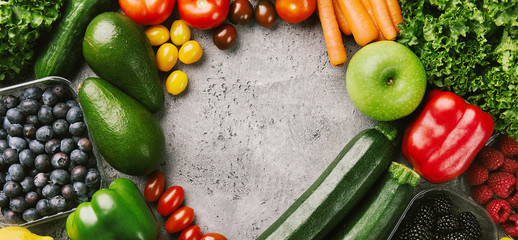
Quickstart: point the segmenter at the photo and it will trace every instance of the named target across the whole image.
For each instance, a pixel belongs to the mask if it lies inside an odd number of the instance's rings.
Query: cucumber
[[[50,76],[56,76],[67,77],[75,69],[82,58],[82,41],[86,28],[91,20],[100,13],[108,10],[114,5],[114,1],[110,0],[66,0],[63,9],[62,15],[53,27],[52,31],[43,39],[42,48],[36,58],[34,67],[35,77],[40,78]]]
[[[267,229],[256,239],[261,240],[322,239],[344,218],[369,190],[374,183],[385,173],[390,163],[396,156],[396,147],[400,139],[397,128],[385,122],[380,122],[370,129],[365,130],[356,135],[343,149],[313,184]]]
[[[376,183],[374,188],[370,190],[367,196],[356,206],[352,214],[347,216],[341,224],[337,227],[336,232],[330,234],[326,239],[333,240],[375,240],[386,239],[408,204],[413,197],[414,187],[419,183],[420,177],[416,172],[399,163],[392,162],[387,173]]]

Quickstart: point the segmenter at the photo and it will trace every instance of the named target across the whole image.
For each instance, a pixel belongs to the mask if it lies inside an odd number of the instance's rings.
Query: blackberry
[[[482,232],[481,228],[475,216],[470,212],[462,212],[457,215],[457,216],[459,223],[460,228],[466,232],[467,236],[466,240],[478,240],[481,238]]]
[[[454,231],[458,229],[459,227],[459,222],[456,216],[452,214],[447,214],[439,216],[435,222],[435,227],[436,231],[443,233],[449,233]]]
[[[443,236],[442,240],[464,240],[468,239],[468,237],[465,231],[453,231],[455,232],[451,232]]]
[[[396,240],[432,240],[432,234],[428,231],[428,227],[422,224],[418,224],[414,225],[408,225],[400,230],[395,239]]]
[[[430,226],[432,225],[435,218],[436,214],[434,210],[427,200],[425,200],[420,203],[414,215],[414,222],[420,223],[426,226]]]
[[[439,216],[440,215],[449,214],[452,210],[453,206],[453,202],[452,201],[447,195],[443,194],[439,194],[439,195],[434,196],[431,201],[432,201],[432,206],[433,208]]]

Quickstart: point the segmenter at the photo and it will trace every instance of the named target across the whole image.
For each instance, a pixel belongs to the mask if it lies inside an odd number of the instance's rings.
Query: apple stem
[[[393,79],[390,79],[385,83],[389,86],[393,85]]]

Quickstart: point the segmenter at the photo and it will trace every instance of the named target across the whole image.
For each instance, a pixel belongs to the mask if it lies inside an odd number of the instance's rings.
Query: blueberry
[[[9,205],[10,209],[16,212],[18,212],[20,213],[24,211],[28,208],[28,205],[24,198],[24,197],[19,196],[17,197],[11,198],[10,201]]]
[[[61,141],[56,139],[51,139],[45,143],[45,152],[50,155],[52,155],[60,151],[60,145]]]
[[[25,193],[27,193],[36,190],[36,186],[35,186],[33,177],[27,176],[20,182],[20,184],[22,187],[22,192]]]
[[[42,172],[46,172],[50,170],[52,168],[51,159],[48,155],[43,153],[36,156],[35,159],[34,165],[37,170]]]
[[[42,191],[42,195],[46,198],[50,198],[55,196],[59,194],[61,190],[61,187],[58,185],[53,183],[49,183],[43,187]]]
[[[9,206],[9,200],[10,198],[6,196],[5,192],[4,191],[0,191],[0,208],[5,208]]]
[[[77,143],[78,149],[84,152],[90,152],[92,149],[92,145],[91,141],[87,138],[81,138]]]
[[[42,100],[43,104],[50,106],[54,106],[58,101],[58,97],[55,95],[51,89],[47,90],[42,94]]]
[[[67,200],[71,200],[75,198],[75,191],[72,185],[70,184],[65,184],[61,189],[61,195]]]
[[[9,109],[12,108],[14,108],[19,105],[20,101],[18,98],[12,95],[7,95],[3,100],[4,105]]]
[[[65,153],[68,154],[69,154],[75,149],[75,145],[76,145],[73,139],[69,138],[65,138],[61,140],[60,145],[60,150]]]
[[[11,177],[11,180],[14,181],[18,182],[22,181],[25,177],[25,171],[22,165],[17,163],[16,164],[12,164],[8,169],[8,173]]]
[[[27,141],[24,139],[20,137],[8,137],[8,143],[10,147],[11,148],[17,150],[18,152],[22,150],[27,148],[28,146]]]
[[[67,99],[71,97],[71,93],[69,89],[66,85],[61,84],[57,84],[52,87],[52,91],[58,98],[59,99]]]
[[[27,168],[33,168],[34,166],[34,156],[31,150],[29,149],[23,149],[19,154],[19,161],[21,164],[23,166]]]
[[[25,118],[25,117],[21,111],[21,110],[16,108],[12,108],[8,110],[7,109],[6,115],[6,119],[8,119],[10,123],[22,123]]]
[[[11,123],[8,119],[4,117],[3,120],[3,129],[7,131],[9,127],[11,124]]]
[[[26,117],[25,123],[27,124],[31,124],[35,126],[40,126],[41,122],[39,120],[37,115],[30,115]]]
[[[8,127],[7,132],[7,133],[9,136],[22,137],[23,137],[23,125],[22,125],[18,123],[13,123]]]
[[[66,134],[69,130],[69,122],[64,119],[58,119],[52,124],[52,128],[55,134],[61,135]]]
[[[14,210],[8,209],[3,213],[5,221],[8,223],[14,224],[23,222],[22,216],[21,213],[13,211]]]
[[[36,207],[36,209],[39,215],[42,216],[47,216],[51,214],[52,213],[49,204],[49,200],[47,199],[41,199],[37,202]]]
[[[70,108],[75,107],[80,107],[79,103],[75,100],[71,99],[71,100],[66,101],[66,103]]]
[[[45,152],[45,145],[41,142],[37,140],[31,140],[29,143],[29,149],[35,154],[40,154]]]
[[[70,154],[70,159],[71,161],[81,165],[86,165],[88,161],[88,157],[86,153],[78,149],[74,149]]]
[[[83,182],[74,182],[73,185],[73,187],[78,197],[79,196],[86,196],[88,189],[87,185]]]
[[[42,188],[49,183],[49,174],[47,173],[39,172],[34,178],[34,185],[39,188]]]
[[[69,131],[72,135],[77,136],[81,136],[85,133],[86,129],[86,126],[84,122],[74,122],[76,123],[72,123],[69,127]]]
[[[85,184],[90,188],[95,188],[99,186],[100,182],[100,174],[97,169],[93,168],[89,168],[85,177]]]
[[[80,182],[84,181],[87,172],[87,168],[86,167],[82,165],[77,165],[79,166],[74,167],[71,172],[71,177],[72,181]]]
[[[36,134],[36,139],[42,142],[46,142],[51,139],[53,138],[53,132],[51,127],[46,125],[37,129]]]
[[[25,115],[33,115],[38,113],[38,109],[40,108],[40,104],[37,100],[31,99],[26,99],[22,101],[21,102],[17,108],[20,109],[21,113],[22,113]]]
[[[26,89],[25,89],[23,93],[23,95],[25,99],[31,99],[40,100],[43,92],[40,88],[36,87],[30,87]]]
[[[58,152],[51,157],[51,165],[55,168],[67,168],[70,163],[70,158],[66,154],[62,152]]]
[[[7,137],[7,131],[5,129],[1,128],[0,129],[0,139],[6,139]]]
[[[38,219],[41,218],[41,217],[38,212],[35,208],[29,208],[23,212],[22,215],[23,220],[28,221],[33,221]]]
[[[53,197],[49,200],[49,205],[52,212],[54,212],[58,213],[63,211],[66,210],[66,201],[63,197],[63,196],[58,195]]]
[[[62,102],[58,102],[53,108],[53,114],[54,114],[56,118],[61,119],[65,119],[67,113],[70,108],[67,104]]]
[[[40,199],[38,195],[35,191],[31,191],[26,194],[24,198],[25,198],[25,200],[30,207],[34,207]]]
[[[50,174],[50,178],[51,182],[52,182],[61,186],[62,186],[70,182],[70,175],[67,170],[61,169],[54,169]]]
[[[4,150],[2,156],[4,160],[4,164],[5,162],[8,166],[9,165],[20,162],[19,161],[18,156],[18,151],[12,148],[8,148]]]
[[[51,107],[47,105],[44,105],[40,107],[40,108],[37,115],[40,122],[44,124],[51,124],[54,120],[54,116],[52,112],[52,107]]]
[[[21,185],[17,182],[15,182],[10,180],[6,182],[3,187],[3,191],[5,192],[6,196],[11,198],[14,197],[21,195],[23,191]]]
[[[84,202],[88,202],[89,200],[89,199],[86,195],[84,196],[78,196],[76,199],[76,203],[79,204],[83,203]]]
[[[6,150],[8,147],[9,149],[8,142],[5,140],[0,140],[0,152],[2,152]]]
[[[67,113],[66,118],[67,121],[72,124],[73,123],[80,121],[83,119],[83,114],[80,108],[78,107],[71,107]]]

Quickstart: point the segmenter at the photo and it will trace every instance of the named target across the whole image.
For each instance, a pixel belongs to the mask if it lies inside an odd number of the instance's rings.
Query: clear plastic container
[[[486,210],[476,203],[469,199],[451,190],[443,188],[432,188],[423,190],[416,194],[413,198],[408,205],[392,231],[388,238],[390,240],[394,237],[399,227],[406,219],[408,217],[412,216],[416,210],[416,208],[421,199],[426,198],[430,198],[436,195],[441,194],[445,194],[450,197],[453,202],[454,206],[454,213],[460,213],[466,211],[473,213],[476,217],[482,230],[482,235],[480,239],[489,240],[494,239],[498,239],[496,226],[489,215]]]
[[[6,87],[0,89],[0,99],[7,95],[11,95],[19,97],[23,94],[24,90],[30,87],[38,87],[42,89],[42,90],[46,88],[57,84],[61,84],[67,87],[69,92],[73,99],[77,100],[77,92],[73,90],[72,84],[70,81],[64,78],[51,76],[10,86]],[[4,218],[3,214],[0,214],[0,227],[13,226],[17,226],[26,227],[38,225],[44,223],[58,219],[66,217],[76,209],[77,205],[72,208],[72,209],[57,213],[53,215],[43,217],[36,220],[20,223],[15,224],[7,222]],[[105,187],[105,174],[101,165],[101,160],[102,158],[96,149],[89,132],[87,127],[88,136],[92,143],[92,153],[96,160],[97,164],[97,169],[100,174],[100,188]]]

